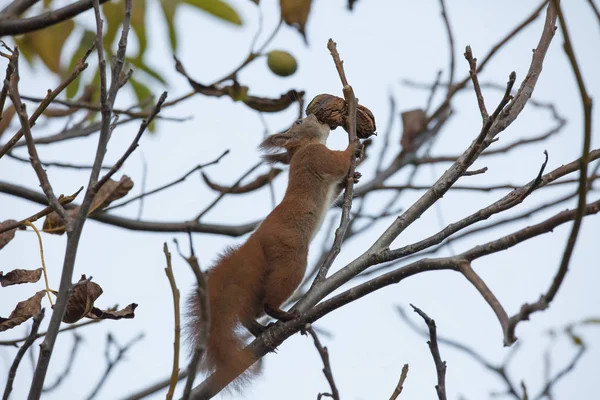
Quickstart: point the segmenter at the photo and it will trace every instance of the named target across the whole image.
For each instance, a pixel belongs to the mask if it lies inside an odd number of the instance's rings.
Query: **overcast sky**
[[[349,80],[361,102],[372,110],[382,133],[389,116],[389,96],[393,93],[399,112],[424,106],[428,93],[401,85],[402,78],[431,82],[441,68],[447,78],[449,51],[438,1],[359,1],[350,13],[344,0],[314,1],[307,30],[310,47],[305,47],[298,33],[285,26],[269,48],[291,51],[299,61],[298,73],[289,78],[274,77],[260,59],[238,76],[254,95],[277,96],[291,88],[306,90],[307,101],[320,93],[341,94],[341,86],[325,42],[336,39]],[[328,346],[335,379],[343,399],[386,399],[394,389],[404,362],[411,367],[400,399],[435,399],[435,369],[426,342],[399,319],[394,307],[416,304],[436,320],[439,334],[468,344],[498,364],[506,353],[499,324],[491,309],[467,281],[454,272],[424,273],[368,296],[326,316],[315,325],[333,335],[321,339]],[[185,241],[185,235],[131,232],[89,220],[80,243],[74,279],[85,272],[105,289],[96,305],[139,303],[134,320],[108,321],[79,330],[84,340],[70,376],[60,388],[44,397],[48,399],[85,399],[103,372],[105,336],[109,331],[123,344],[143,331],[146,337],[129,351],[125,360],[118,364],[98,398],[118,399],[170,374],[172,360],[173,318],[171,293],[164,271],[163,242]],[[165,116],[194,118],[181,123],[160,122],[157,133],[143,136],[140,147],[121,170],[136,182],[132,195],[140,192],[144,159],[147,163],[147,188],[153,188],[177,178],[197,164],[211,161],[228,148],[232,153],[205,172],[219,182],[232,183],[258,159],[256,147],[265,132],[256,112],[230,100],[197,96],[163,112]],[[474,168],[489,167],[487,174],[470,177],[462,184],[526,183],[536,175],[546,149],[550,155],[547,172],[580,156],[583,127],[581,105],[573,74],[562,49],[562,35],[559,31],[551,46],[533,97],[553,104],[569,124],[552,141],[525,147],[508,157],[500,156],[477,161]],[[600,217],[591,215],[584,222],[567,279],[550,309],[517,326],[517,334],[523,344],[509,371],[517,383],[523,378],[531,394],[537,394],[543,382],[543,353],[549,342],[546,329],[600,314],[598,244]],[[207,84],[237,66],[245,57],[258,23],[256,6],[249,0],[230,1],[245,21],[238,29],[194,10],[183,7],[176,18],[180,41],[178,55],[190,75]],[[566,224],[548,234],[501,253],[478,260],[474,266],[512,316],[522,303],[534,301],[548,286],[558,265],[571,224]],[[456,79],[462,79],[469,72],[463,48],[470,44],[476,57],[482,58],[496,42],[534,10],[538,2],[512,0],[494,1],[461,0],[447,2],[456,46]],[[328,388],[313,341],[296,334],[266,358],[264,374],[237,399],[313,399]],[[599,62],[600,26],[586,0],[565,2],[564,9],[589,92],[595,97],[600,89]],[[447,223],[454,222],[507,194],[498,190],[488,194],[450,192],[395,241],[393,247],[414,242],[440,230],[439,212]],[[179,186],[145,200],[143,220],[182,221],[191,218],[216,197],[196,175]],[[486,399],[491,391],[504,389],[503,383],[464,354],[441,345],[442,356],[447,362],[447,389],[449,398]],[[517,88],[526,73],[543,25],[543,15],[500,52],[479,79],[504,85],[511,70],[517,73]],[[452,103],[456,112],[433,148],[433,154],[460,154],[479,131],[481,121],[474,93],[465,89]],[[600,331],[599,327],[579,330],[590,347],[572,374],[556,387],[556,399],[593,399],[597,389]],[[174,70],[162,17],[155,1],[149,1],[148,62],[168,78],[170,99],[189,92],[189,85]],[[271,209],[268,189],[244,196],[228,196],[207,216],[205,222],[238,224],[262,219]],[[0,270],[40,267],[37,239],[30,233],[17,232],[17,237],[0,252]],[[552,122],[547,111],[528,106],[515,123],[499,137],[503,144],[542,133]],[[90,163],[98,136],[38,148],[42,159]],[[365,251],[392,221],[390,217],[376,224],[368,233],[348,242],[331,270],[335,271]],[[205,269],[224,247],[245,239],[197,233],[194,248]],[[38,190],[37,180],[31,167],[5,157],[0,162],[0,179]],[[66,237],[43,235],[44,247],[52,288],[58,287]],[[459,252],[542,220],[576,203],[571,201],[532,218],[455,245]],[[21,93],[40,96],[58,82],[41,68],[33,70],[22,65]],[[87,182],[87,172],[47,169],[56,193],[71,193]],[[20,219],[39,210],[39,205],[0,194],[0,219]],[[53,383],[65,365],[74,338],[64,333],[57,341],[46,384]],[[7,316],[17,301],[28,298],[42,283],[1,289],[0,315]],[[118,159],[137,131],[135,123],[118,128],[111,141],[107,161]],[[187,296],[195,281],[187,265],[174,253],[174,270],[182,296]],[[568,339],[561,338],[552,352],[553,372],[563,367],[577,350]],[[28,391],[32,368],[27,357],[19,368],[12,399],[23,399]],[[262,43],[278,21],[278,1],[263,0],[264,25]],[[538,191],[515,209],[517,213],[567,192],[562,188]],[[265,118],[272,133],[293,122],[296,106]],[[0,387],[16,351],[0,346]],[[428,184],[448,166],[423,167],[415,183]],[[330,135],[330,148],[344,148],[346,135],[341,129]],[[20,337],[30,330],[29,323],[0,335],[0,339]],[[394,152],[399,148],[400,122],[397,116],[391,139]],[[488,109],[494,108],[502,93],[486,89]],[[136,202],[115,213],[135,218],[140,207]],[[277,200],[283,197],[286,178],[282,175],[274,184]],[[400,206],[407,208],[422,192],[403,194]],[[59,127],[38,126],[33,135],[53,134]],[[124,91],[117,103],[127,107],[133,100],[132,94]],[[311,260],[319,252],[323,236],[315,238]],[[367,181],[376,156],[363,169]],[[78,17],[80,24],[91,24],[90,14]],[[599,146],[595,129],[591,148]],[[157,86],[152,90],[158,95],[164,88]],[[382,136],[374,138],[376,149]],[[151,398],[164,398],[164,392]]]

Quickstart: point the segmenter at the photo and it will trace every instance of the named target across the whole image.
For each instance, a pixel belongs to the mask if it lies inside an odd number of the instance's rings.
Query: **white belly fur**
[[[318,214],[318,221],[313,232],[311,236],[311,242],[318,232],[324,220],[326,215],[334,200],[335,189],[338,183],[333,183],[329,188],[327,193],[326,198],[321,211],[319,216]]]

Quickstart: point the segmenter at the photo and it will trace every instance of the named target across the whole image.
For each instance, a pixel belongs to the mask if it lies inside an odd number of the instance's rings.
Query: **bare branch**
[[[438,395],[439,400],[447,400],[445,382],[446,366],[446,362],[441,359],[437,341],[437,328],[434,320],[432,319],[425,313],[414,305],[410,304],[414,311],[422,317],[428,327],[430,336],[430,340],[427,342],[433,357],[436,368],[438,382],[435,387]]]
[[[174,181],[147,192],[141,194],[116,205],[108,207],[103,211],[107,211],[122,207],[132,202],[136,201],[164,190],[184,181],[193,173],[206,167],[212,165],[217,164],[223,157],[229,153],[229,150],[226,150],[218,157],[214,160],[204,164],[199,164],[193,168],[184,175],[178,179]]]
[[[19,349],[9,371],[7,382],[4,392],[3,396],[3,400],[8,400],[12,389],[15,376],[21,360],[29,348],[37,338],[37,333],[41,322],[44,316],[45,309],[42,309],[38,314],[33,317],[33,322],[31,331],[29,335],[25,340],[23,345]]]
[[[102,26],[103,22],[100,16],[99,0],[93,0],[96,22],[96,46],[99,64],[100,78],[100,98],[102,110],[101,130],[92,171],[91,171],[86,192],[79,211],[67,229],[68,236],[57,300],[52,315],[48,329],[48,333],[40,346],[40,352],[29,394],[29,399],[32,400],[40,398],[53,349],[66,307],[68,297],[72,289],[72,278],[80,237],[94,197],[96,185],[106,151],[111,132],[111,110],[117,95],[118,90],[122,87],[121,76],[121,71],[124,60],[131,17],[132,0],[125,0],[125,12],[118,50],[113,59],[112,78],[111,86],[107,94],[106,79],[106,63],[104,57],[102,38]]]
[[[342,242],[350,223],[350,212],[352,204],[354,177],[357,162],[356,155],[352,151],[349,170],[346,178],[346,182],[342,206],[342,213],[339,227],[336,230],[333,246],[321,266],[313,283],[313,287],[321,282],[325,279],[330,268],[341,249]],[[348,83],[343,66],[343,62],[340,58],[337,48],[337,44],[330,38],[327,45],[330,52],[342,83],[345,101],[348,107],[348,137],[349,147],[359,142],[356,135],[356,111],[358,102],[354,94],[353,88]]]
[[[143,333],[139,334],[123,346],[122,347],[116,342],[111,333],[107,334],[105,353],[105,357],[107,364],[106,368],[100,379],[86,400],[91,400],[96,397],[114,368],[124,357],[131,347],[143,339],[144,335]],[[110,347],[116,347],[117,353],[113,359],[110,355]]]
[[[407,377],[409,366],[408,364],[404,364],[399,381],[390,398],[390,400],[396,400],[397,398],[401,393],[403,389],[403,385]]]
[[[0,25],[0,37],[10,35],[17,35],[45,28],[63,21],[67,20],[92,8],[94,0],[78,0],[78,1],[56,10],[48,11],[34,17],[18,19],[3,19]],[[100,5],[110,0],[99,0]]]
[[[339,393],[334,380],[329,359],[329,356],[327,347],[323,347],[315,331],[309,325],[305,330],[312,336],[315,346],[320,355],[324,365],[323,372],[330,386],[331,394],[319,394],[319,397],[326,395],[336,400],[340,399]]]
[[[165,241],[163,248],[164,254],[165,254],[167,267],[165,268],[165,272],[168,278],[171,288],[174,305],[174,350],[173,363],[169,388],[166,398],[167,400],[171,400],[173,397],[175,388],[178,381],[179,365],[180,337],[180,294],[176,283],[171,264],[171,254]]]

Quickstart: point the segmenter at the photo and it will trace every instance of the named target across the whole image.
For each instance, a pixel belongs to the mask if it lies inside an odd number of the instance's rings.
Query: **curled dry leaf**
[[[234,187],[225,186],[217,184],[211,181],[205,173],[202,173],[202,176],[206,184],[212,189],[218,192],[223,193],[239,194],[243,193],[247,193],[260,188],[266,185],[271,182],[274,178],[282,172],[282,170],[277,168],[272,168],[270,171],[257,177],[252,181],[247,184]]]
[[[16,113],[15,109],[13,105],[11,105],[6,108],[6,110],[1,114],[0,119],[0,138],[2,135],[8,127],[13,118]]]
[[[92,319],[111,319],[116,320],[124,318],[130,319],[135,317],[134,311],[138,305],[134,302],[121,310],[116,310],[116,307],[106,310],[102,310],[94,306],[95,301],[102,295],[103,291],[100,285],[87,279],[86,275],[82,275],[79,281],[75,286],[67,301],[66,311],[63,317],[63,322],[70,323],[74,323],[85,317]]]
[[[119,181],[109,180],[99,189],[92,203],[89,214],[107,207],[114,201],[119,199],[127,195],[134,185],[133,180],[124,174]],[[43,226],[44,232],[61,235],[65,232],[64,227],[64,222],[57,213],[53,212],[46,216]],[[79,210],[79,206],[71,209],[67,210],[67,214],[72,217],[76,216]]]
[[[86,275],[82,275],[78,283],[76,284],[67,300],[66,310],[62,320],[67,323],[73,323],[78,321],[87,315],[92,309],[96,300],[103,292],[102,288],[96,283],[86,279]]]
[[[302,100],[305,93],[304,91],[289,90],[287,93],[283,94],[278,98],[266,98],[253,96],[249,96],[243,101],[247,106],[255,110],[263,112],[278,112],[286,109],[295,102]]]
[[[427,117],[425,112],[421,109],[417,109],[413,110],[407,111],[401,114],[403,125],[403,131],[401,141],[402,148],[407,151],[411,151],[415,150],[415,140],[419,135],[421,133],[425,131],[427,124]]]
[[[302,101],[305,91],[290,90],[283,94],[278,98],[269,98],[252,96],[245,93],[243,97],[238,99],[243,101],[249,107],[255,110],[263,112],[277,112],[285,110],[292,104],[297,101]],[[189,76],[180,61],[175,57],[175,69],[184,76],[195,91],[204,95],[214,97],[231,96],[232,92],[232,86],[222,86],[212,85],[208,86],[196,81]]]
[[[101,310],[95,307],[86,315],[87,318],[94,319],[108,319],[117,320],[125,318],[126,319],[131,319],[135,317],[135,313],[134,312],[138,305],[137,303],[132,303],[127,306],[121,310],[111,309],[105,310]]]
[[[296,27],[306,42],[305,26],[307,22],[312,0],[280,0],[281,17],[288,25]]]
[[[315,97],[308,105],[306,109],[306,114],[314,114],[318,120],[329,125],[332,130],[341,125],[348,132],[348,124],[347,120],[348,112],[345,100],[342,98],[328,94],[320,94]],[[356,127],[356,133],[358,138],[365,139],[373,135],[376,130],[376,125],[374,116],[369,109],[359,104],[357,108]]]
[[[26,300],[19,302],[8,318],[4,318],[0,317],[0,332],[5,331],[21,324],[41,311],[41,301],[45,294],[44,290],[38,292],[33,296]]]
[[[134,185],[133,181],[127,176],[123,175],[119,181],[109,180],[99,189],[93,201],[90,209],[90,213],[93,213],[94,211],[108,207],[112,202],[121,198],[127,195]]]
[[[34,270],[16,269],[9,272],[5,275],[0,270],[0,285],[3,287],[19,284],[26,283],[34,283],[38,281],[41,277],[42,271],[42,267]]]
[[[0,249],[1,249],[13,239],[15,235],[16,229],[17,228],[15,228],[8,231],[1,233],[0,234]],[[0,229],[11,224],[15,223],[17,221],[10,219],[12,220],[6,220],[0,223]]]

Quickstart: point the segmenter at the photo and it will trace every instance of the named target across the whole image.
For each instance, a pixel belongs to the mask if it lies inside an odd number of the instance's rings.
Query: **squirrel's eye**
[[[300,119],[296,121],[295,124],[298,125],[302,124],[302,119]]]

